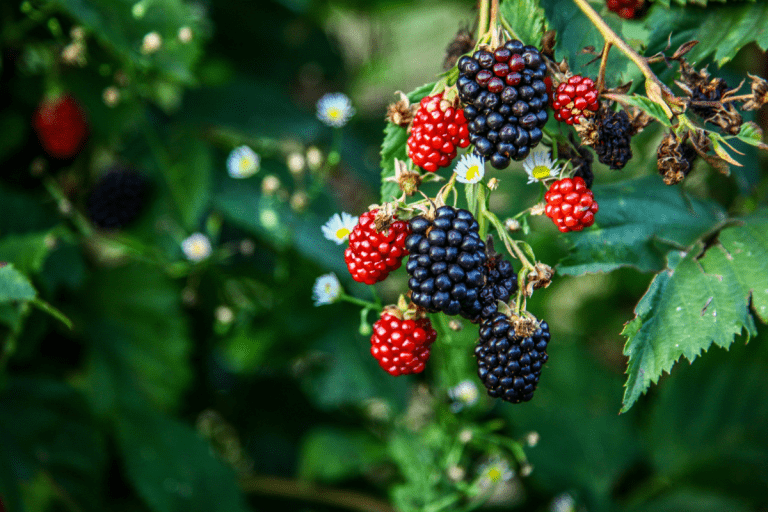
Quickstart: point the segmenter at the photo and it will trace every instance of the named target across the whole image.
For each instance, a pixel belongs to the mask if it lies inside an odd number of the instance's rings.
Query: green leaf
[[[648,291],[635,308],[636,318],[627,325],[622,333],[628,338],[624,352],[629,358],[627,373],[628,378],[621,412],[627,411],[639,397],[683,356],[692,361],[713,344],[725,348],[729,347],[735,336],[745,331],[754,335],[754,327],[749,308],[751,296],[754,309],[764,322],[768,317],[768,235],[768,217],[753,217],[745,220],[743,225],[726,229],[720,234],[720,243],[710,248],[703,257],[699,257],[700,245],[686,254],[670,253],[669,268],[655,277]]]
[[[299,474],[302,479],[331,483],[336,482],[363,474],[385,458],[385,448],[383,444],[368,434],[361,432],[351,432],[325,428],[319,428],[310,432],[305,438],[301,449]]]
[[[184,226],[191,231],[198,229],[201,219],[210,201],[213,161],[209,145],[200,142],[193,139],[184,138],[190,142],[182,153],[178,155],[178,161],[162,168],[172,196],[181,216]]]
[[[185,424],[152,412],[126,411],[119,419],[117,431],[118,448],[122,454],[126,475],[140,496],[154,512],[247,512],[243,498],[236,483],[235,474],[212,455],[210,446]]]
[[[14,268],[12,263],[0,268],[0,303],[23,300],[33,300],[36,296],[36,291],[26,276]]]
[[[381,148],[381,176],[382,180],[381,191],[381,198],[382,202],[388,202],[400,196],[401,192],[397,183],[390,181],[384,181],[388,178],[394,178],[395,174],[395,158],[403,161],[407,160],[406,145],[408,136],[406,128],[403,128],[388,122],[384,130],[385,135]],[[416,103],[429,94],[433,88],[435,83],[423,85],[406,95],[408,99],[411,103]]]
[[[664,267],[664,256],[672,247],[683,248],[688,246],[704,234],[716,228],[725,221],[725,211],[717,204],[710,201],[705,202],[681,196],[681,190],[665,185],[656,175],[620,183],[595,187],[595,196],[599,204],[600,210],[596,217],[596,227],[580,232],[569,233],[563,236],[571,245],[570,253],[558,264],[558,272],[567,275],[579,275],[585,273],[608,272],[620,267],[631,266],[645,272],[659,270]]]
[[[664,126],[671,127],[671,122],[660,105],[646,97],[635,94],[631,95],[621,96],[621,101],[634,106],[640,109],[664,125]]]
[[[741,125],[740,132],[735,137],[748,144],[759,148],[768,150],[768,146],[763,141],[763,133],[761,128],[755,123],[750,121],[751,122],[746,122]]]
[[[93,275],[93,285],[85,290],[82,300],[87,306],[86,334],[91,344],[91,355],[88,378],[94,409],[101,414],[113,414],[126,406],[149,403],[161,409],[172,409],[190,379],[189,354],[191,343],[180,305],[180,290],[155,267],[140,265],[132,265],[123,268],[104,270]]]
[[[0,261],[12,262],[16,268],[23,273],[28,274],[36,274],[40,272],[51,249],[51,244],[48,240],[53,236],[50,232],[45,232],[41,233],[28,233],[20,235],[9,235],[0,239]]]
[[[548,28],[544,12],[540,5],[538,0],[506,0],[500,4],[499,11],[504,20],[508,23],[513,30],[515,35],[524,43],[530,45],[539,46],[541,41],[541,37]]]

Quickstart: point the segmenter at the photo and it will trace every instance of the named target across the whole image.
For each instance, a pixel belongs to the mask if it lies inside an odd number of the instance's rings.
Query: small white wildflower
[[[510,466],[508,461],[499,457],[494,457],[479,467],[479,472],[482,479],[486,485],[495,485],[502,482],[510,480],[514,475],[514,473]]]
[[[312,146],[307,149],[306,158],[307,163],[310,169],[315,170],[319,169],[322,164],[323,160],[323,154],[316,146]]]
[[[456,413],[466,406],[471,406],[478,402],[479,394],[476,384],[470,380],[465,380],[448,390],[448,395],[454,401],[451,405],[451,410]]]
[[[554,166],[547,152],[539,150],[530,154],[523,163],[524,168],[529,177],[527,183],[528,184],[534,183],[551,177],[557,177],[560,171],[558,167]]]
[[[143,39],[141,48],[141,52],[145,54],[149,54],[157,52],[161,48],[162,44],[162,36],[157,32],[153,31],[146,34]]]
[[[449,479],[454,482],[458,482],[464,479],[466,473],[465,469],[460,466],[454,464],[449,466],[447,470],[447,474]]]
[[[286,162],[287,167],[292,174],[299,174],[304,170],[305,166],[305,158],[301,153],[295,152],[288,155]]]
[[[576,508],[574,500],[569,494],[565,493],[557,496],[552,500],[550,507],[550,512],[574,512]]]
[[[321,228],[324,235],[327,239],[335,242],[339,245],[343,243],[348,237],[354,228],[358,221],[358,217],[354,217],[344,211],[340,214],[334,214]]]
[[[342,291],[340,282],[334,273],[330,273],[318,277],[313,287],[313,297],[314,305],[318,306],[330,304],[336,301],[340,296]]]
[[[468,429],[463,429],[459,434],[459,439],[461,443],[465,444],[469,443],[472,439],[473,437],[473,433],[472,431]]]
[[[236,179],[241,179],[251,177],[259,170],[260,164],[260,156],[253,151],[250,147],[243,145],[232,150],[229,155],[227,161],[227,167],[229,176]]]
[[[540,436],[538,432],[534,431],[530,432],[526,435],[526,443],[531,447],[535,447],[538,443],[540,439]]]
[[[456,179],[458,182],[470,184],[478,183],[484,176],[485,172],[485,162],[483,158],[477,155],[471,154],[465,154],[458,162],[454,171],[457,175]]]
[[[81,40],[76,40],[63,48],[61,54],[62,61],[66,64],[76,66],[83,67],[87,64],[86,51],[86,44]]]
[[[231,308],[222,305],[215,308],[215,317],[218,322],[222,324],[230,324],[234,319],[234,314]]]
[[[102,97],[104,104],[111,108],[114,107],[119,103],[120,99],[120,93],[119,89],[115,86],[108,86],[103,90]]]
[[[263,194],[268,196],[272,195],[278,191],[281,185],[281,183],[278,177],[274,175],[268,175],[263,178],[261,186]]]
[[[179,41],[185,44],[191,41],[193,37],[193,33],[190,27],[184,26],[179,29],[178,33],[178,37]]]
[[[327,93],[317,103],[317,116],[319,120],[328,126],[336,128],[343,127],[355,113],[355,109],[352,106],[350,98],[342,93]]]
[[[182,250],[188,260],[195,262],[199,262],[207,258],[211,255],[212,249],[210,241],[207,236],[201,233],[195,233],[181,242]]]

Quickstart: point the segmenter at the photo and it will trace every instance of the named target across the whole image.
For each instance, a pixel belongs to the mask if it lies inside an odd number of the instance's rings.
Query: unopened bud
[[[312,171],[319,169],[323,162],[323,156],[321,151],[316,147],[312,146],[307,149],[306,158],[307,164]]]
[[[529,432],[526,436],[526,443],[531,447],[535,447],[538,443],[540,439],[540,435],[535,431],[531,431],[533,432]]]
[[[290,201],[290,205],[293,210],[297,212],[302,212],[306,209],[309,204],[309,198],[307,194],[302,191],[298,191],[291,196]]]
[[[517,219],[509,218],[505,220],[505,228],[511,232],[515,232],[521,230],[521,225],[520,223]]]
[[[543,203],[538,203],[531,208],[531,215],[543,215],[545,211],[545,204]]]
[[[267,175],[263,178],[261,186],[263,195],[272,195],[279,190],[281,183],[279,179],[274,175]]]
[[[102,97],[104,104],[111,108],[114,107],[119,103],[120,99],[120,92],[118,88],[114,86],[107,86],[102,93]]]
[[[215,317],[218,322],[222,324],[230,324],[234,319],[234,314],[231,308],[223,305],[216,308],[215,313]]]
[[[499,180],[494,177],[489,180],[487,184],[488,188],[492,191],[497,189],[499,184]]]
[[[160,34],[154,31],[145,35],[142,42],[141,51],[144,54],[151,54],[157,52],[161,48],[162,44],[162,38]]]
[[[288,155],[287,159],[286,164],[290,172],[295,175],[301,174],[305,167],[305,158],[301,153],[295,152]]]
[[[461,331],[463,328],[463,324],[459,321],[455,319],[453,319],[449,321],[449,328],[454,331]]]
[[[178,33],[178,37],[179,41],[185,44],[189,43],[193,37],[193,33],[190,27],[184,26],[179,29]]]

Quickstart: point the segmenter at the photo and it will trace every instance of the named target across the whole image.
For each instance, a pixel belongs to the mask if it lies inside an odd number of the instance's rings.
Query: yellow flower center
[[[350,230],[345,227],[341,227],[343,228],[339,228],[336,232],[336,235],[338,239],[342,239],[346,237],[350,234]]]
[[[532,174],[534,178],[540,180],[549,177],[551,171],[549,167],[542,165],[534,167]]]
[[[492,482],[496,483],[500,481],[502,476],[502,474],[499,468],[497,467],[493,467],[488,470],[487,475],[488,479]]]
[[[252,163],[250,159],[246,158],[241,158],[240,162],[240,166],[239,166],[241,171],[246,171],[250,168]]]
[[[466,173],[466,179],[469,181],[473,181],[477,178],[479,177],[480,171],[478,164],[473,166],[468,168],[468,169]]]
[[[329,282],[325,284],[324,290],[326,294],[330,294],[332,290],[333,286],[332,283]]]
[[[339,108],[333,107],[329,109],[328,109],[327,113],[328,117],[332,119],[336,119],[340,117],[341,115],[341,111]]]

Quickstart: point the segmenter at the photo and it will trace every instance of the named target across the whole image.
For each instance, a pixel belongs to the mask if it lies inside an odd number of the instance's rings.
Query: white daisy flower
[[[318,306],[330,304],[336,301],[341,294],[342,290],[341,285],[337,277],[334,273],[328,273],[317,278],[313,287],[313,297],[314,305]]]
[[[211,243],[207,236],[201,233],[195,233],[181,242],[182,251],[189,260],[195,262],[199,262],[207,258],[211,255],[212,249]]]
[[[514,472],[511,468],[508,461],[499,457],[495,457],[490,459],[484,464],[480,466],[479,470],[483,482],[487,485],[495,485],[509,480],[514,476]]]
[[[259,170],[260,164],[260,156],[253,151],[250,147],[243,145],[232,150],[229,155],[227,161],[227,167],[229,176],[236,179],[248,178],[254,175]]]
[[[552,177],[557,177],[560,171],[559,167],[553,165],[553,163],[550,158],[548,152],[539,150],[530,154],[523,163],[524,168],[529,177],[527,184],[533,183]]]
[[[358,217],[354,217],[343,211],[340,216],[339,214],[334,214],[321,228],[324,235],[328,240],[335,241],[339,245],[343,243],[348,237],[358,221]]]
[[[355,113],[355,110],[352,106],[350,98],[342,93],[327,93],[317,103],[317,116],[319,120],[330,127],[339,128],[344,126]]]
[[[451,405],[451,409],[453,412],[457,412],[466,406],[472,406],[478,401],[479,397],[478,389],[475,383],[470,380],[465,380],[448,390],[449,397],[454,401]]]
[[[484,177],[485,171],[485,162],[483,158],[474,154],[465,154],[458,162],[454,171],[457,175],[456,180],[461,183],[472,184],[477,183]]]

